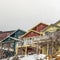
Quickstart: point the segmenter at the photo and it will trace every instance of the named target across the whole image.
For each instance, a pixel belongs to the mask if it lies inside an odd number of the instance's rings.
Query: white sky
[[[19,29],[28,30],[40,22],[43,22],[49,24],[54,23],[59,20],[60,20],[60,0],[0,0],[0,30],[12,30]]]

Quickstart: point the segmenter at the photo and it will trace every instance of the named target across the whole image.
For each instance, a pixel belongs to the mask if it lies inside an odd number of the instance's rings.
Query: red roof
[[[30,30],[30,31],[26,33],[22,36],[20,37],[22,38],[33,37],[37,36],[41,36],[43,35],[38,32],[33,30]]]
[[[0,32],[0,41],[5,38],[13,32],[15,31],[6,31],[4,32]]]
[[[37,25],[31,29],[30,30],[29,32],[24,34],[22,37],[22,38],[27,37],[31,37],[40,35],[42,34],[39,34],[42,30],[48,26],[47,24],[41,23]],[[33,30],[33,31],[32,32],[32,30]],[[34,31],[35,31],[35,32],[34,33]]]
[[[48,26],[49,25],[43,24],[45,23],[41,23],[37,25],[33,28],[31,29],[36,31],[39,32]]]
[[[33,31],[31,31],[29,32],[23,36],[22,37],[22,38],[27,37],[39,36],[40,34],[37,33]]]

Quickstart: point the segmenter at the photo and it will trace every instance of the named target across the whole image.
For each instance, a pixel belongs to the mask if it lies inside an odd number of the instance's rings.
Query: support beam
[[[54,51],[53,50],[54,49],[53,46],[54,43],[52,42],[52,55]]]
[[[27,47],[26,45],[25,51],[25,55],[27,55]]]
[[[47,41],[47,55],[49,55],[49,43]]]

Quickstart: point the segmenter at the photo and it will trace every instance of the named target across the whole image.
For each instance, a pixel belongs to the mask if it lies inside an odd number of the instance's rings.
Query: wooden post
[[[40,55],[40,51],[41,47],[39,45],[39,53]]]
[[[43,54],[43,50],[42,52],[43,49],[42,46],[43,48],[42,43],[41,41],[40,48],[40,54]]]
[[[37,42],[36,50],[36,54],[38,54],[38,44]]]
[[[18,47],[16,47],[16,55],[18,55]]]
[[[49,54],[49,43],[47,41],[47,59],[46,60],[50,59],[49,58],[48,56]]]
[[[40,55],[41,48],[41,44],[39,42],[39,53]]]
[[[27,55],[27,47],[26,45],[25,51],[25,55]]]
[[[3,47],[3,43],[1,41],[1,50]]]
[[[53,53],[53,41],[52,43],[52,55]]]
[[[49,55],[49,43],[47,41],[47,55]]]
[[[22,54],[23,56],[23,47],[21,47]]]

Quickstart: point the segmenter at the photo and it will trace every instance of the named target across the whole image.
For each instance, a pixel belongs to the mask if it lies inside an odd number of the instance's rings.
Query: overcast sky
[[[40,22],[43,22],[49,24],[55,23],[56,21],[60,20],[60,0],[0,0],[0,30],[11,30],[22,29],[27,31],[28,30]]]

